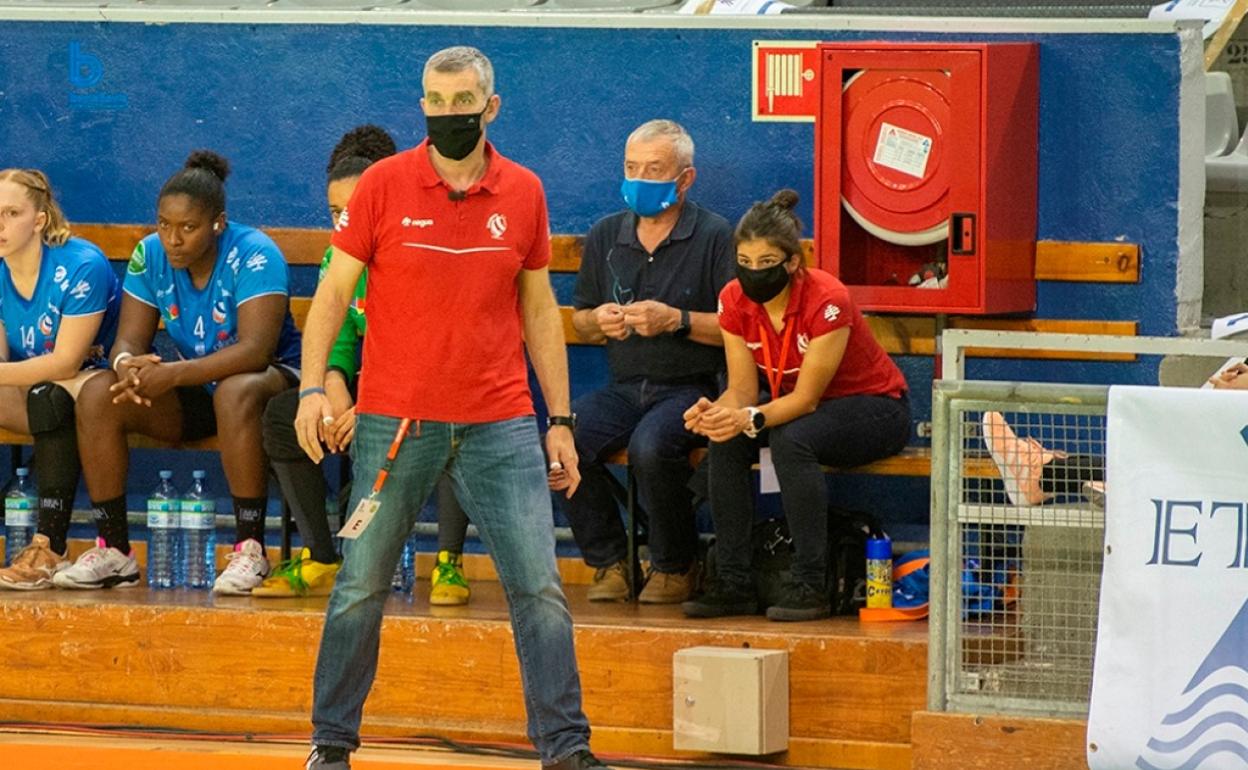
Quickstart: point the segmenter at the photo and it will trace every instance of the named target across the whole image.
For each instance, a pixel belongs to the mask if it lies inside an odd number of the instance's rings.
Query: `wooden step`
[[[993,715],[958,714],[918,711],[913,716],[913,770],[997,770],[1001,768],[1029,768],[1033,770],[1063,770],[1088,767],[1085,747],[1087,726],[1085,721]]]
[[[0,693],[0,721],[117,724],[230,732],[307,734],[313,670],[326,599],[256,600],[179,591],[153,592],[138,588],[100,593],[43,592],[0,596]],[[595,750],[636,755],[685,756],[672,750],[672,655],[679,649],[701,645],[786,649],[790,651],[791,745],[778,761],[801,766],[904,770],[910,767],[910,716],[925,703],[927,638],[926,623],[861,625],[852,617],[802,624],[777,624],[760,617],[691,622],[676,608],[588,603],[582,586],[568,586],[586,709],[593,725]],[[430,608],[425,584],[418,584],[414,601],[391,600],[387,608],[378,678],[365,711],[365,735],[437,734],[456,739],[525,741],[518,669],[501,589],[496,583],[477,583],[472,604],[463,608]]]

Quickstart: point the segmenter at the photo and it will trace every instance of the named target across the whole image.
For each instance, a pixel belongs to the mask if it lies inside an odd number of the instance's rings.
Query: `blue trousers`
[[[380,495],[377,515],[356,540],[344,540],[344,560],[328,606],[314,680],[313,739],[314,744],[358,748],[362,708],[376,673],[383,608],[403,542],[444,470],[493,559],[508,601],[523,686],[530,739],[548,765],[589,747],[589,725],[581,707],[581,690],[573,642],[572,623],[557,571],[551,500],[546,484],[546,463],[533,417],[481,424],[420,423],[404,441]],[[369,494],[400,422],[393,417],[359,415],[353,450],[355,484],[351,508]]]

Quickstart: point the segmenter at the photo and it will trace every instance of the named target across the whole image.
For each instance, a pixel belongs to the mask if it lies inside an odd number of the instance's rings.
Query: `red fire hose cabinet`
[[[842,279],[862,309],[883,312],[985,314],[1034,311],[1037,177],[1038,52],[1034,44],[829,43],[820,45],[820,96],[815,135],[815,245],[819,265]]]

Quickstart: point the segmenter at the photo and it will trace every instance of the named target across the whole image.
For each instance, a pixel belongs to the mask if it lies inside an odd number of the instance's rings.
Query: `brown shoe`
[[[684,573],[668,573],[652,570],[644,588],[639,597],[638,602],[645,604],[677,604],[682,603],[690,599],[695,588],[698,569],[696,561]]]
[[[591,586],[588,591],[588,600],[596,602],[624,602],[631,599],[632,593],[629,577],[629,572],[626,561],[620,561],[608,567],[597,569]]]
[[[50,547],[50,541],[46,535],[36,534],[29,545],[22,549],[14,558],[10,566],[0,571],[0,590],[19,590],[30,591],[48,589],[52,587],[52,577],[58,572],[69,567],[71,563],[62,555],[56,554]]]

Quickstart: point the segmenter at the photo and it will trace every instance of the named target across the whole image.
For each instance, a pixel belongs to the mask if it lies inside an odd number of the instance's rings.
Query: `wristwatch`
[[[563,426],[571,429],[575,429],[577,420],[575,413],[564,416],[548,416],[546,423],[548,429],[557,426]]]
[[[756,438],[761,430],[765,427],[766,419],[764,414],[755,407],[751,406],[746,408],[749,419],[749,424],[743,429],[743,433],[750,438]]]
[[[691,322],[690,311],[686,309],[680,309],[680,319],[678,327],[672,331],[672,336],[678,338],[683,338],[688,336],[691,330]]]

